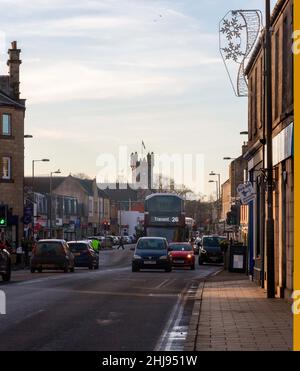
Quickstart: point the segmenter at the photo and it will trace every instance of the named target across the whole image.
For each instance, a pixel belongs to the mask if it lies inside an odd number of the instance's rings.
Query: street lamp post
[[[61,172],[59,168],[58,170],[50,173],[50,210],[49,214],[50,218],[50,226],[49,224],[50,230],[50,238],[52,238],[52,175],[55,174],[61,174]]]
[[[218,178],[218,218],[221,218],[221,174],[213,172],[212,170],[209,175],[212,176],[217,176]]]
[[[219,214],[218,216],[219,212],[218,197],[218,187],[219,189],[218,185],[218,181],[216,180],[209,180],[209,183],[216,183],[216,187],[217,203],[217,218],[219,221]]]
[[[266,68],[265,73],[265,94],[266,110],[265,114],[266,122],[267,168],[267,202],[266,235],[267,266],[267,298],[275,298],[275,284],[274,280],[275,276],[274,261],[274,229],[273,206],[273,157],[272,150],[273,152],[272,133],[272,61],[271,38],[271,19],[270,0],[265,0],[265,13],[266,17],[265,38],[265,64]]]
[[[35,167],[35,162],[48,162],[51,160],[47,159],[41,159],[39,160],[32,160],[32,193],[33,209],[32,226],[33,234],[33,238],[34,236],[34,232],[35,224],[34,220],[35,216],[34,208],[35,210],[34,193],[34,185]],[[30,138],[32,136],[24,136],[24,138],[26,137]]]

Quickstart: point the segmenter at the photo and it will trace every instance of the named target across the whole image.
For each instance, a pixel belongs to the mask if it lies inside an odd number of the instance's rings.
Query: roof
[[[73,177],[85,190],[90,196],[92,196],[94,195],[93,184],[93,180],[89,179],[84,179]]]
[[[169,196],[176,197],[182,200],[184,199],[180,196],[176,194],[172,193],[154,193],[146,197],[146,200],[150,199],[154,197],[161,196]]]
[[[40,193],[50,193],[50,177],[35,177],[34,180],[34,191]],[[52,189],[55,190],[66,178],[67,177],[52,177]],[[32,187],[32,177],[25,177],[24,180],[24,186],[27,187]]]
[[[12,98],[6,94],[6,93],[1,90],[0,91],[0,106],[9,106],[18,108],[25,109],[25,107],[24,100],[17,101]]]
[[[265,34],[264,30],[263,30],[259,40],[255,47],[253,52],[252,53],[248,63],[245,69],[245,75],[247,76],[249,73],[261,49],[263,45],[263,40],[265,36]],[[271,26],[273,26],[285,3],[289,1],[290,0],[278,0],[273,10],[271,17]]]
[[[119,189],[117,185],[117,189],[105,189],[103,192],[111,199],[118,202],[127,201],[131,200],[132,201],[137,201],[138,197],[138,191],[134,189],[132,189],[127,183],[126,187],[128,188],[124,189]]]

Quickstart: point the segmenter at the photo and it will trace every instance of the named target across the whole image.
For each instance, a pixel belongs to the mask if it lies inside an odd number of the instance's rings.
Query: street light
[[[219,187],[217,188],[219,188],[218,195],[219,200],[221,197],[221,179],[220,181],[221,174],[213,172],[212,170],[209,174],[211,176],[218,176],[218,183]]]
[[[216,193],[218,199],[218,181],[216,180],[209,180],[209,183],[216,183]]]
[[[212,171],[211,171],[209,175],[212,176],[217,176],[218,178],[218,215],[219,213],[218,217],[221,217],[221,175],[220,173],[216,173]]]
[[[51,160],[49,159],[41,159],[39,160],[32,160],[32,190],[33,212],[33,219],[32,223],[33,235],[34,238],[34,221],[35,215],[34,208],[35,204],[34,199],[34,177],[35,173],[34,170],[34,166],[35,162],[48,162]],[[24,137],[25,139],[25,136]]]
[[[61,174],[61,173],[60,169],[56,170],[58,171],[50,172],[50,238],[52,238],[52,175],[55,174]]]
[[[267,200],[266,223],[266,235],[267,269],[267,298],[275,298],[275,268],[274,245],[274,234],[273,195],[273,141],[272,137],[273,127],[272,117],[273,105],[272,99],[273,94],[272,89],[272,47],[271,40],[272,36],[271,21],[271,8],[270,0],[265,0],[265,14],[266,18],[265,27],[265,40],[264,44],[265,50],[265,100],[266,104],[265,108],[266,128],[266,142],[267,150],[266,148],[267,188]]]

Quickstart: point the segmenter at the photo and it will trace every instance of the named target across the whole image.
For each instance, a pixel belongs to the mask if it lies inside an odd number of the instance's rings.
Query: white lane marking
[[[169,342],[170,342],[169,336],[171,332],[171,328],[179,324],[183,314],[183,309],[185,305],[186,300],[187,300],[183,295],[182,293],[186,291],[187,285],[179,296],[165,327],[162,333],[162,335],[158,341],[155,347],[154,351],[160,351],[167,350],[170,346]],[[167,346],[163,345],[167,342]]]
[[[170,281],[170,279],[167,279],[161,282],[161,283],[154,287],[156,289],[158,289],[165,285],[166,283]]]

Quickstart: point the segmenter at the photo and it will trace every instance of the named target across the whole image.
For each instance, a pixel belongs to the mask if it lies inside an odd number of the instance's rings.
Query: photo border
[[[295,134],[294,138],[295,142],[294,149],[295,153],[294,164],[295,181],[294,188],[296,190],[300,189],[300,174],[297,170],[298,167],[300,162],[300,154],[298,144],[300,136],[300,128],[297,122],[300,116],[300,54],[295,53],[294,58],[294,113],[296,125],[295,126]],[[294,194],[295,209],[294,230],[294,290],[296,291],[300,290],[300,249],[299,251],[300,243],[300,235],[299,231],[300,219],[300,194],[296,191]],[[294,314],[294,351],[300,351],[300,314]],[[294,0],[294,30],[300,30],[300,0]]]

